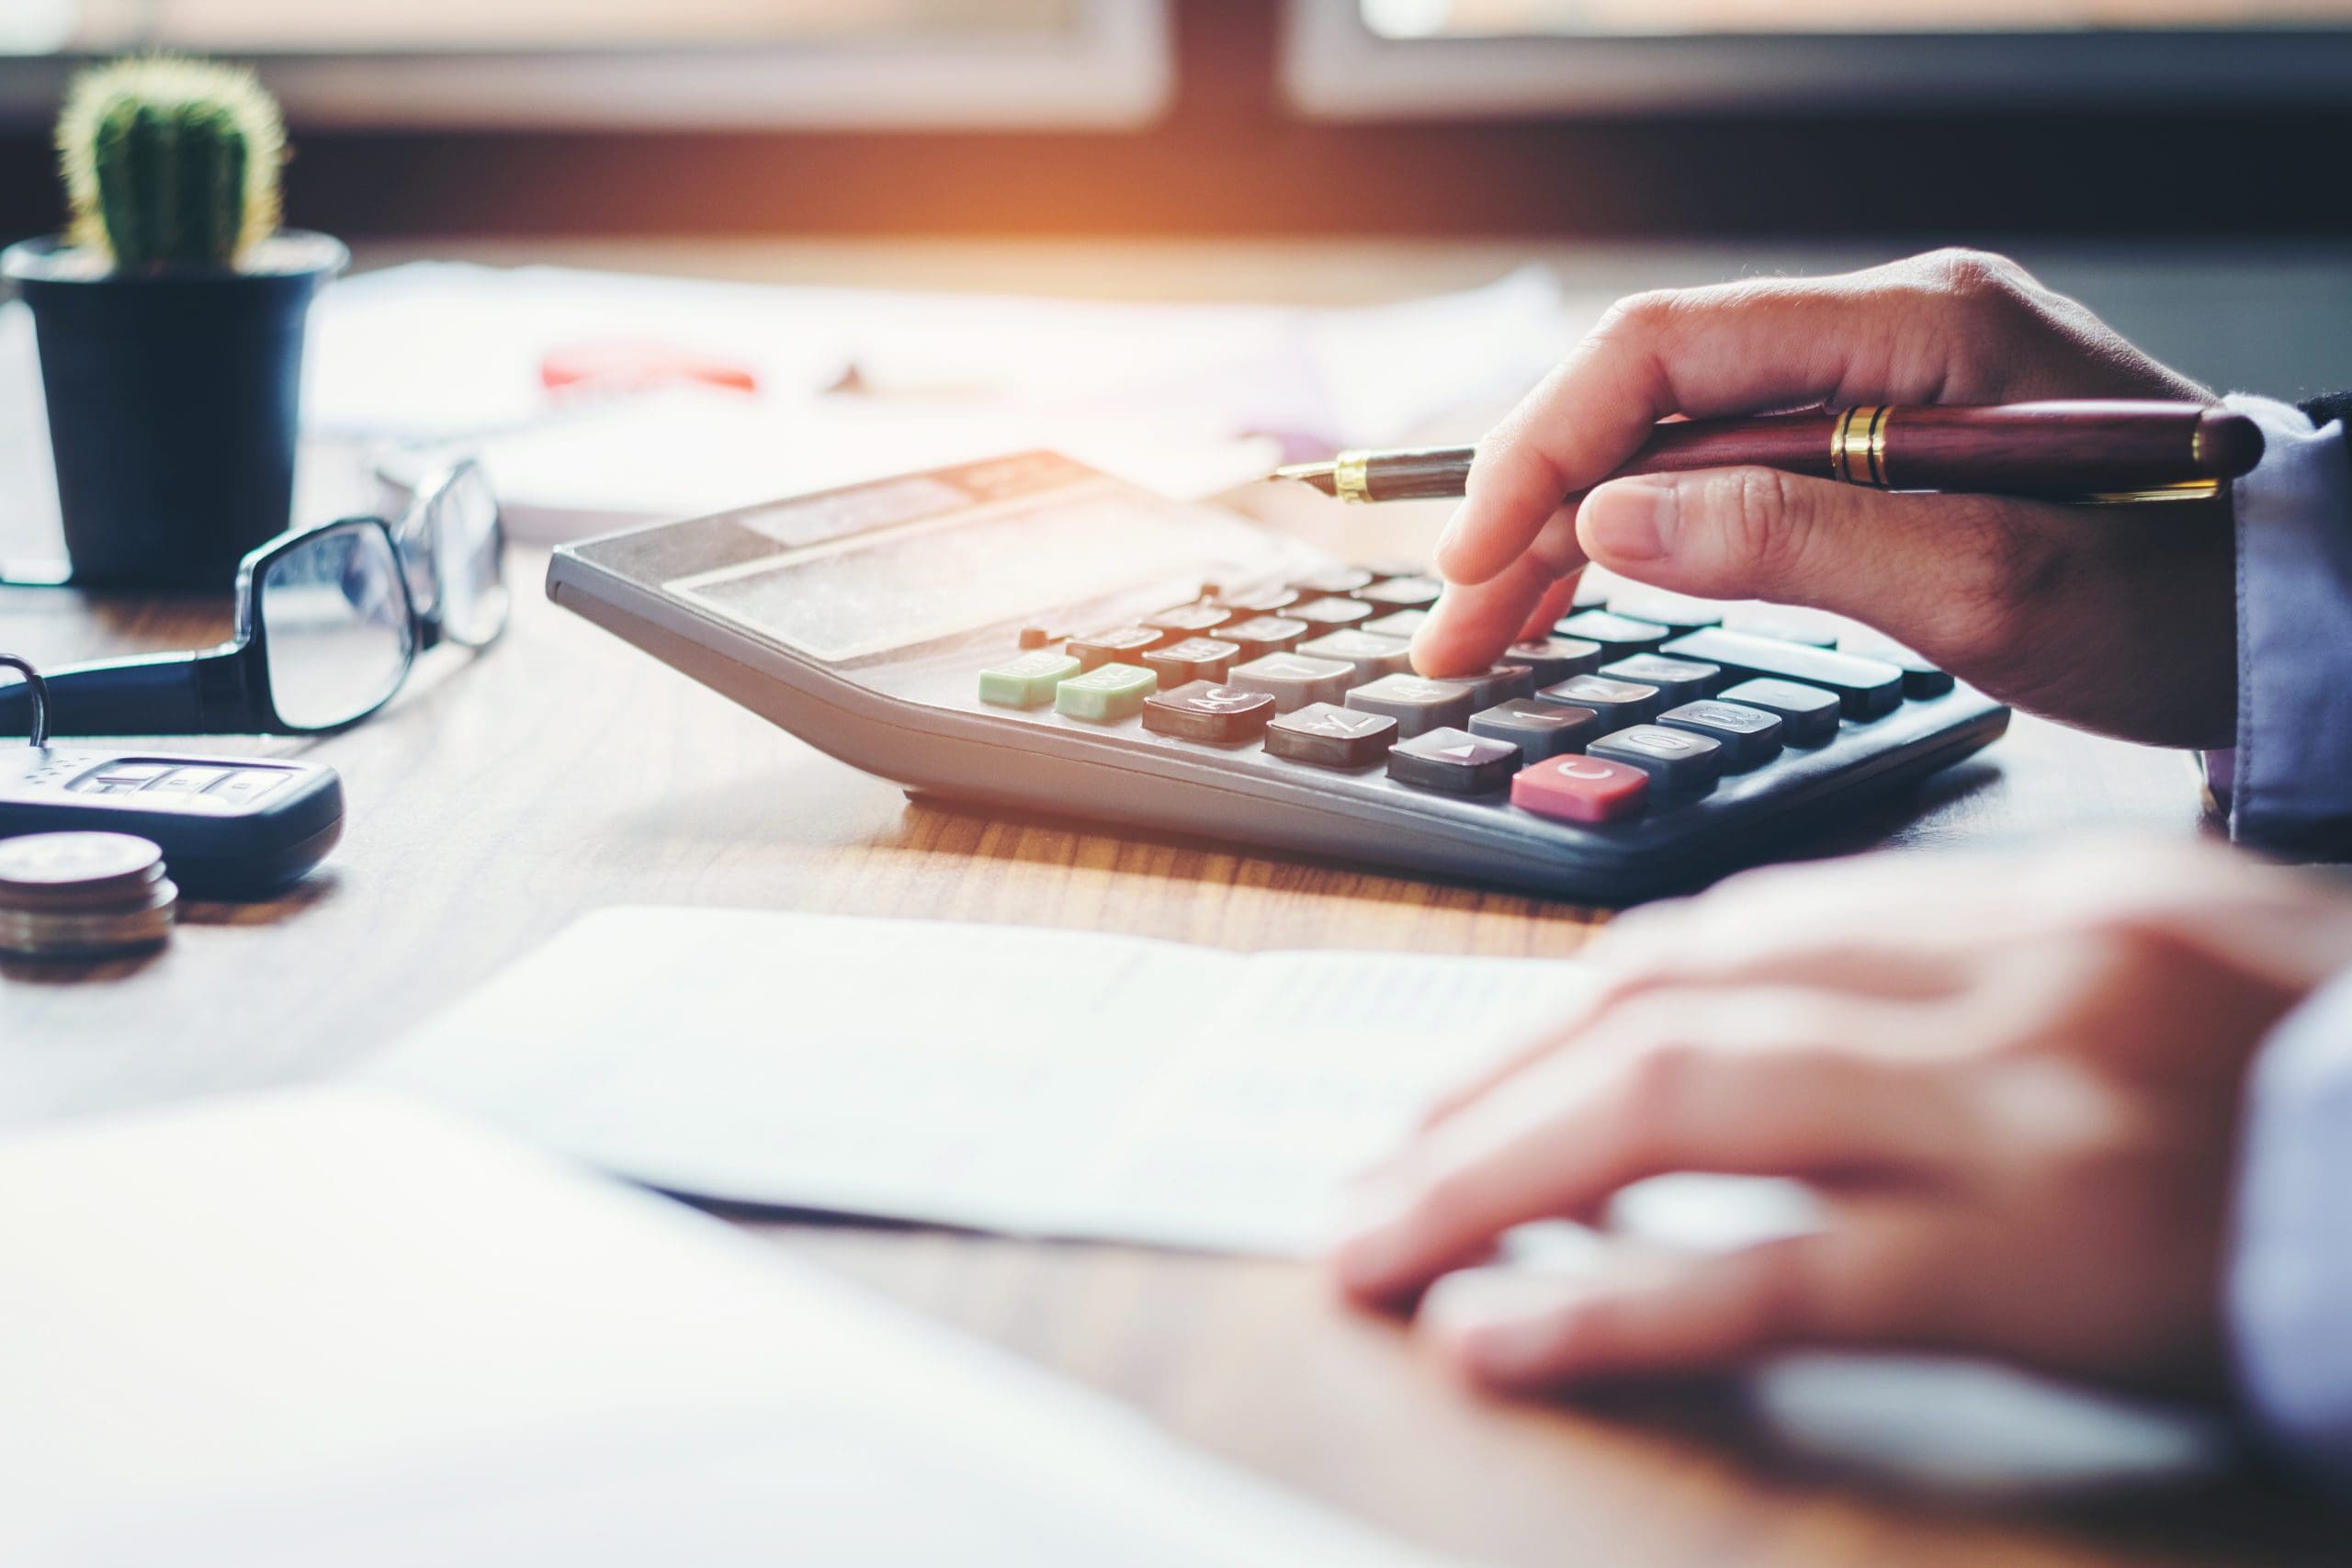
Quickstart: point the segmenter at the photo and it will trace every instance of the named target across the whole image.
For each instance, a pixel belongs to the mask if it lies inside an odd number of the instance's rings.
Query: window
[[[2246,96],[2342,102],[2352,96],[2352,0],[1910,0],[1868,6],[1844,0],[1292,0],[1284,78],[1295,105],[1333,118],[1396,118],[1789,107],[2064,105]]]
[[[1157,116],[1171,88],[1166,0],[0,0],[0,105],[48,112],[66,60],[141,49],[177,50],[254,60],[296,124],[353,125],[747,127],[1132,126]]]

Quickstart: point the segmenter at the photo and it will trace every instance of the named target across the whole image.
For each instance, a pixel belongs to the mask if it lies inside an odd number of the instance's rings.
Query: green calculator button
[[[1110,663],[1062,681],[1055,689],[1056,710],[1066,716],[1098,722],[1112,722],[1138,713],[1146,698],[1157,691],[1158,678],[1153,671],[1132,665]]]
[[[983,703],[1022,708],[1040,706],[1053,701],[1057,685],[1079,673],[1081,667],[1077,658],[1056,650],[1045,649],[1024,654],[980,671],[978,696]]]

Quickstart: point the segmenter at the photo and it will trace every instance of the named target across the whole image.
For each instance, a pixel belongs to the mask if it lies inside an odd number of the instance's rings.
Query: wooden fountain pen
[[[1984,406],[1860,406],[1844,411],[1664,422],[1613,477],[1753,465],[1883,490],[1976,492],[2095,504],[2208,499],[2259,461],[2265,443],[2258,426],[2245,416],[2194,402],[2054,401]],[[1464,447],[1343,452],[1329,461],[1281,468],[1274,478],[1301,480],[1345,501],[1361,502],[1461,496],[1475,452]]]

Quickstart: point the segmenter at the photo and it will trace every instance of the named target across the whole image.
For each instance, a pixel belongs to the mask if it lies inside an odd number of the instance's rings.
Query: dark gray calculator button
[[[1302,642],[1295,651],[1309,657],[1344,660],[1353,666],[1357,683],[1391,674],[1410,673],[1409,646],[1406,640],[1350,628]]]
[[[1286,617],[1302,620],[1316,627],[1332,629],[1354,626],[1371,618],[1377,613],[1374,606],[1361,600],[1344,597],[1327,596],[1306,601],[1286,608]]]
[[[1598,668],[1603,657],[1600,645],[1581,639],[1554,637],[1516,643],[1505,651],[1504,662],[1530,667],[1536,686],[1547,686],[1574,675],[1591,672]]]
[[[1242,659],[1252,660],[1293,649],[1310,630],[1306,623],[1291,618],[1270,615],[1259,615],[1230,623],[1217,629],[1219,639],[1235,643]]]
[[[1597,714],[1604,730],[1623,728],[1645,720],[1659,707],[1657,689],[1645,684],[1619,681],[1598,675],[1579,675],[1538,691],[1536,700],[1585,708]]]
[[[1398,733],[1395,718],[1320,702],[1274,718],[1265,730],[1264,742],[1267,752],[1283,759],[1333,769],[1351,769],[1369,766],[1385,757]]]
[[[1356,678],[1355,666],[1344,660],[1315,658],[1296,653],[1276,653],[1233,667],[1227,682],[1242,690],[1268,694],[1281,712],[1288,712],[1313,703],[1341,703]]]
[[[1589,709],[1525,699],[1512,699],[1474,714],[1467,727],[1473,735],[1516,745],[1525,762],[1532,763],[1577,749],[1602,732],[1600,717]]]
[[[1555,635],[1591,641],[1600,646],[1604,660],[1613,660],[1639,652],[1653,650],[1671,634],[1665,626],[1616,615],[1606,611],[1595,610],[1575,614],[1556,623]]]
[[[1716,740],[1693,732],[1654,725],[1638,725],[1590,741],[1586,749],[1586,755],[1640,768],[1649,773],[1654,786],[1666,791],[1696,792],[1711,788],[1724,769],[1724,749]]]
[[[1296,591],[1287,588],[1268,588],[1211,596],[1220,604],[1246,615],[1266,615],[1284,608],[1297,602],[1301,596]]]
[[[1873,633],[1841,640],[1838,650],[1858,656],[1881,660],[1894,665],[1904,672],[1903,691],[1905,698],[1917,699],[1942,695],[1953,689],[1955,682],[1951,673],[1936,667],[1908,649]]]
[[[1678,633],[1722,624],[1724,609],[1721,604],[1666,591],[1630,584],[1611,594],[1605,606],[1611,614],[1628,619],[1657,625]]]
[[[1145,617],[1141,626],[1165,632],[1188,636],[1205,632],[1237,618],[1235,612],[1226,607],[1204,602],[1179,606]]]
[[[1741,677],[1770,676],[1809,683],[1837,693],[1849,717],[1873,718],[1893,710],[1902,700],[1903,672],[1892,664],[1794,643],[1710,627],[1674,640],[1662,649],[1668,655],[1715,663]]]
[[[1724,769],[1735,772],[1745,771],[1766,762],[1781,751],[1783,721],[1777,714],[1745,705],[1718,700],[1705,700],[1686,704],[1661,714],[1656,722],[1662,727],[1687,729],[1714,740],[1723,748]]]
[[[1157,675],[1162,691],[1195,682],[1222,682],[1241,653],[1238,644],[1219,638],[1193,637],[1141,655],[1141,662]]]
[[[1658,690],[1661,705],[1672,705],[1699,699],[1720,680],[1722,672],[1719,666],[1653,654],[1637,654],[1602,666],[1598,673],[1607,678],[1653,686]]]
[[[1464,726],[1476,705],[1472,689],[1462,682],[1394,674],[1360,686],[1346,694],[1345,705],[1360,711],[1382,714],[1396,720],[1402,736],[1415,737],[1436,728]]]
[[[1399,742],[1389,753],[1388,776],[1416,787],[1459,795],[1480,795],[1501,789],[1523,763],[1516,745],[1478,737],[1458,728],[1441,728]]]
[[[1437,580],[1424,575],[1412,575],[1389,579],[1356,591],[1355,597],[1385,610],[1421,609],[1435,602],[1443,587]]]
[[[1782,741],[1790,746],[1810,747],[1823,745],[1834,739],[1838,731],[1841,703],[1835,694],[1822,689],[1790,681],[1764,678],[1742,682],[1720,693],[1721,700],[1773,713],[1783,720]]]
[[[1513,698],[1532,698],[1536,684],[1532,667],[1523,664],[1508,663],[1495,665],[1485,671],[1449,678],[1469,686],[1473,692],[1474,708],[1483,708]]]
[[[228,776],[233,770],[225,768],[181,766],[173,768],[143,786],[140,793],[150,795],[192,795],[199,794]]]
[[[1111,629],[1068,640],[1068,652],[1078,659],[1082,671],[1090,671],[1110,662],[1136,663],[1143,652],[1158,648],[1170,639],[1168,634],[1141,625]]]
[[[1200,680],[1170,692],[1159,693],[1145,699],[1141,715],[1145,729],[1198,741],[1230,743],[1255,739],[1276,712],[1274,700],[1266,694]]]
[[[242,805],[259,797],[291,776],[289,770],[275,768],[240,769],[204,791],[207,796]]]
[[[1361,629],[1381,635],[1396,637],[1409,640],[1429,618],[1427,610],[1413,609],[1398,611],[1364,623]]]
[[[1750,605],[1727,612],[1724,623],[1725,629],[1747,635],[1824,649],[1835,648],[1839,638],[1839,622],[1826,613],[1794,606]]]
[[[1378,574],[1365,569],[1351,567],[1335,567],[1308,574],[1295,581],[1291,586],[1305,595],[1344,595],[1353,593],[1375,581]]]

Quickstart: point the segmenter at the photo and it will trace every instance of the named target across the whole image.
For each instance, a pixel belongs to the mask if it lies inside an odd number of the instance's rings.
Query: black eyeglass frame
[[[471,477],[478,466],[469,458],[451,467],[418,491],[398,524],[378,517],[355,517],[287,533],[248,553],[240,563],[234,583],[235,618],[232,638],[211,649],[97,661],[43,671],[51,732],[76,737],[255,734],[320,737],[348,729],[376,714],[404,685],[418,655],[446,642],[480,650],[504,635],[506,616],[489,636],[469,644],[448,631],[439,596],[428,610],[417,604],[401,535],[462,479]],[[268,626],[261,606],[261,587],[272,564],[289,553],[342,532],[371,532],[380,536],[403,611],[401,667],[380,698],[362,711],[329,725],[298,725],[286,720],[277,707],[268,664]],[[34,696],[29,682],[0,689],[0,735],[30,735]],[[490,543],[502,564],[506,551],[503,517],[493,511]]]

